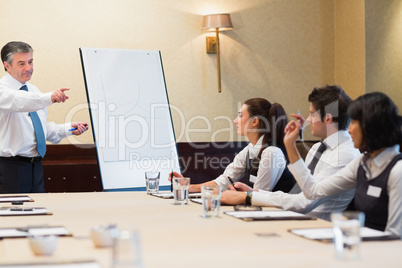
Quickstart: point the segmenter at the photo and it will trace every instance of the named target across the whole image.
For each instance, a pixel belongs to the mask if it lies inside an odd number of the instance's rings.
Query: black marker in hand
[[[173,171],[172,169],[171,176],[171,192],[173,192]]]
[[[233,187],[234,189],[235,187],[236,191],[239,191],[239,189],[238,189],[234,186],[234,182],[233,181],[229,176],[228,179],[230,183]]]

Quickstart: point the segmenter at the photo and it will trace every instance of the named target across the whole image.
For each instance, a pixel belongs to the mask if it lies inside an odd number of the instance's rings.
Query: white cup
[[[364,213],[355,211],[347,211],[340,213],[331,213],[331,220],[333,224],[334,240],[335,250],[337,260],[359,260],[359,246],[361,241],[360,230],[364,223],[365,217]]]
[[[43,236],[31,236],[27,239],[29,239],[29,244],[31,249],[34,254],[39,256],[42,255],[46,255],[48,256],[53,254],[57,247],[58,241],[58,236],[50,235],[47,235]]]
[[[160,172],[145,172],[146,188],[147,194],[156,193],[160,192],[159,191],[159,188]]]
[[[92,241],[95,246],[100,248],[105,247],[111,247],[113,244],[113,237],[117,231],[117,230],[116,226],[112,225],[106,226],[99,225],[92,228],[91,227],[90,236]]]
[[[188,198],[190,182],[190,178],[187,178],[179,177],[177,178],[173,178],[173,186],[174,204],[177,205],[186,205],[188,202]]]
[[[213,218],[218,216],[219,214],[220,205],[221,191],[221,186],[216,185],[212,186],[201,185],[202,204],[203,210],[203,214],[202,214],[204,218]]]
[[[124,268],[128,267],[133,268],[140,268],[144,267],[142,259],[141,248],[140,236],[138,232],[134,230],[119,230],[114,237],[113,247],[112,262],[112,268]]]

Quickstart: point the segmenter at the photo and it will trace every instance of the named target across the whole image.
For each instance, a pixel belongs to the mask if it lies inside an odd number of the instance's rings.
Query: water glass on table
[[[160,172],[145,172],[146,187],[147,193],[148,194],[157,193],[159,192],[159,188]]]
[[[203,217],[206,218],[213,218],[218,216],[219,214],[220,205],[221,191],[221,186],[216,185],[212,186],[202,185],[201,188],[202,203],[203,211]]]
[[[355,211],[343,211],[345,212],[331,213],[331,220],[333,224],[334,240],[335,250],[337,260],[359,260],[359,247],[361,240],[360,229],[364,226],[365,214],[361,212]]]
[[[124,268],[128,267],[135,268],[140,268],[144,267],[142,257],[140,236],[138,231],[134,230],[124,229],[116,232],[113,240],[112,261],[112,268]]]
[[[173,178],[173,186],[174,204],[177,205],[186,205],[188,202],[188,198],[190,182],[190,178],[186,177],[180,177],[178,178]]]

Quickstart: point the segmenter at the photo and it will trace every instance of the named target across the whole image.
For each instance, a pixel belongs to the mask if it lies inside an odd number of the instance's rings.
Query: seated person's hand
[[[254,191],[252,190],[254,189],[249,186],[241,182],[236,182],[235,184],[234,182],[234,187],[231,185],[229,185],[230,190],[237,191],[235,190],[244,192],[249,191]]]
[[[245,204],[245,193],[236,191],[227,190],[227,191],[222,192],[221,197],[221,203],[231,205]]]
[[[305,119],[304,118],[302,115],[298,114],[291,113],[290,116],[294,117],[296,120],[300,120],[300,125],[302,129],[304,126]]]
[[[174,171],[173,172],[173,177],[176,178],[181,178],[184,177],[180,174]],[[172,171],[170,174],[169,172],[169,176],[168,180],[171,181],[172,175]]]
[[[284,142],[286,146],[290,146],[293,144],[295,144],[297,139],[298,139],[300,131],[300,127],[301,123],[300,120],[296,120],[296,121],[293,120],[289,122],[285,128],[285,133]]]
[[[189,189],[189,193],[195,193],[200,192],[199,187],[199,185],[194,185],[190,184]],[[183,178],[184,176],[179,173],[178,173],[174,171],[173,172],[173,178]],[[170,175],[169,176],[168,180],[171,181],[172,176],[172,172],[168,174]],[[191,184],[191,181],[190,182]]]

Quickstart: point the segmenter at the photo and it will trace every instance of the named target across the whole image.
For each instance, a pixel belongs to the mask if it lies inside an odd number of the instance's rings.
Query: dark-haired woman
[[[402,238],[402,160],[402,156],[399,152],[399,145],[402,141],[402,119],[398,114],[398,109],[389,97],[382,93],[377,92],[366,94],[358,98],[349,106],[348,111],[352,120],[349,127],[349,132],[355,145],[363,154],[333,176],[329,177],[324,180],[318,181],[311,175],[297,151],[295,144],[299,130],[300,121],[290,121],[285,130],[286,134],[284,139],[290,162],[289,168],[302,189],[307,198],[312,199],[328,196],[356,187],[355,204],[356,210],[364,212],[366,216],[365,226],[378,230],[385,231]]]
[[[283,143],[284,129],[288,121],[283,107],[277,103],[272,104],[264,98],[254,98],[246,101],[242,105],[234,122],[237,127],[237,133],[242,136],[246,136],[250,142],[234,159],[232,163],[227,166],[223,174],[213,180],[200,184],[196,184],[190,185],[190,192],[200,192],[202,185],[221,185],[223,190],[228,190],[232,180],[234,182],[241,180],[244,174],[249,185],[255,189],[262,189],[267,191],[280,190],[289,192],[294,183],[294,179],[286,167],[287,162],[286,151]],[[174,172],[174,177],[180,177],[180,174]]]

